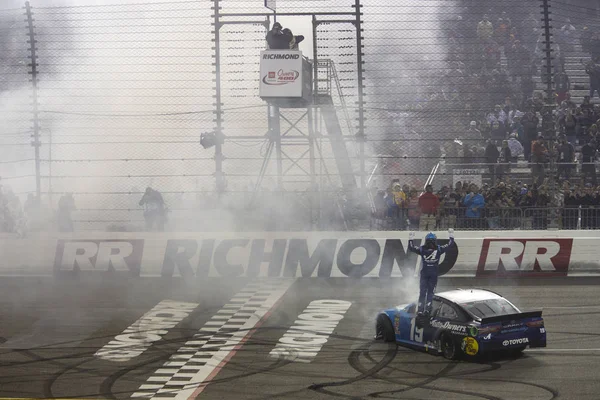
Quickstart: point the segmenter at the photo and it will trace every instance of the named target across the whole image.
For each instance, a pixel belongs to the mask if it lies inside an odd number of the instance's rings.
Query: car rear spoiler
[[[542,310],[538,311],[532,311],[513,314],[509,314],[505,315],[482,318],[480,322],[482,325],[487,324],[498,322],[515,320],[519,320],[527,318],[538,318],[542,316]]]

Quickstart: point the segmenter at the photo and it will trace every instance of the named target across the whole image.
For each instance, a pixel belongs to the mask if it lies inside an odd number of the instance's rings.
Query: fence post
[[[214,116],[216,141],[215,142],[215,168],[216,190],[219,200],[226,188],[225,176],[223,170],[223,164],[224,158],[222,150],[223,141],[222,130],[223,114],[222,109],[220,69],[220,29],[222,25],[220,19],[220,11],[221,9],[219,0],[213,0],[213,4],[212,8],[214,12],[213,17],[214,50],[213,58],[214,60],[215,85],[213,88],[215,92],[214,96],[215,100],[214,105],[215,108],[213,112]]]
[[[549,157],[549,165],[550,185],[549,190],[552,195],[552,202],[551,206],[558,207],[556,193],[556,183],[555,179],[557,172],[557,166],[555,158],[554,150],[556,138],[556,131],[553,113],[556,106],[554,98],[553,75],[553,56],[551,24],[550,0],[541,0],[541,4],[543,19],[543,32],[545,48],[545,66],[541,67],[546,69],[546,103],[543,110],[542,121],[542,130],[548,143]],[[558,221],[550,212],[548,215],[547,228],[554,229],[558,228]]]
[[[357,69],[357,90],[358,98],[357,102],[358,108],[358,130],[356,137],[359,143],[360,173],[360,187],[363,191],[366,190],[366,176],[365,153],[365,145],[366,137],[365,133],[364,98],[364,79],[363,75],[364,71],[363,50],[364,45],[362,43],[363,36],[362,19],[362,5],[360,0],[356,0],[353,6],[355,9],[355,20],[357,55],[356,53]]]
[[[25,16],[28,18],[24,21],[28,24],[28,43],[30,47],[28,49],[30,53],[28,57],[31,62],[27,65],[31,68],[29,72],[31,76],[30,82],[32,82],[32,99],[33,127],[32,140],[31,144],[35,150],[35,165],[36,187],[36,201],[41,202],[41,178],[40,149],[41,145],[40,136],[39,110],[38,95],[38,73],[37,52],[35,36],[35,29],[32,8],[28,0],[25,4]]]

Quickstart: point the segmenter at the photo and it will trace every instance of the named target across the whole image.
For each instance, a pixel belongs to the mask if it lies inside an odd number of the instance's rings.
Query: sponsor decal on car
[[[482,338],[485,340],[490,340],[491,338],[491,333],[489,333]]]
[[[505,329],[501,330],[501,333],[506,333],[523,332],[527,330],[527,328],[525,327],[520,327],[516,328],[510,329]]]
[[[524,338],[505,340],[504,340],[502,344],[506,347],[507,346],[521,344],[528,344],[529,342],[528,338],[526,337],[524,337]]]
[[[463,325],[460,325],[449,322],[450,321],[443,322],[436,320],[431,321],[431,326],[435,328],[447,330],[451,331],[452,333],[461,334],[467,334],[467,327]]]
[[[479,332],[477,327],[472,326],[468,328],[469,334],[469,335],[473,337],[477,336]]]
[[[461,347],[464,353],[468,355],[473,356],[477,354],[479,349],[479,347],[478,343],[476,339],[472,337],[464,337],[462,343],[461,342]]]
[[[396,334],[400,334],[400,316],[396,314],[394,318],[394,329],[396,333]]]

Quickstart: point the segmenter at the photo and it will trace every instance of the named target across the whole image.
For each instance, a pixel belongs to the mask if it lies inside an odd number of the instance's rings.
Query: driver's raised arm
[[[413,241],[415,237],[415,232],[410,231],[412,232],[409,233],[408,250],[419,255],[422,255],[421,248],[419,247],[414,246]]]
[[[455,242],[454,241],[454,229],[450,228],[449,230],[448,228],[449,239],[449,243],[445,245],[441,246],[439,246],[440,253],[442,254],[446,252]]]

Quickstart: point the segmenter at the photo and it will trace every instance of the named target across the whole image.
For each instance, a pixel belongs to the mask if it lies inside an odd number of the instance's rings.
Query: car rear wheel
[[[391,322],[389,318],[385,315],[382,314],[377,317],[376,324],[376,337],[381,338],[386,342],[395,342],[395,333]]]
[[[526,348],[527,347],[520,347],[518,348],[514,348],[510,350],[510,355],[514,357],[520,357],[523,353]]]
[[[445,358],[449,360],[453,360],[457,358],[458,353],[456,344],[448,334],[443,334],[441,338],[441,348],[442,354]]]

